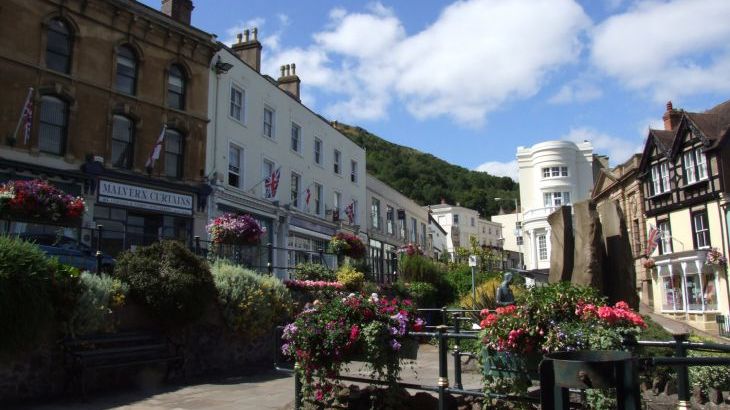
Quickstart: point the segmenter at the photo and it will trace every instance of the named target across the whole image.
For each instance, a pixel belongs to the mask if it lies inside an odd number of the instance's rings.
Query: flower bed
[[[338,232],[330,241],[328,248],[329,252],[349,257],[353,259],[360,259],[366,256],[366,248],[360,238],[352,234],[345,232]]]
[[[226,213],[214,219],[207,227],[212,243],[219,244],[250,245],[259,243],[260,239],[265,232],[265,228],[261,227],[257,220],[250,215],[244,214],[238,215],[236,214]]]
[[[285,280],[284,283],[286,287],[291,289],[298,290],[307,290],[311,291],[320,290],[340,290],[344,289],[343,285],[338,282],[319,281],[305,280]]]
[[[322,404],[330,399],[334,385],[331,380],[339,374],[345,363],[362,359],[371,370],[371,377],[396,383],[400,368],[399,352],[408,338],[407,334],[409,330],[417,331],[422,329],[424,322],[417,318],[415,307],[409,300],[403,300],[380,298],[376,293],[367,298],[359,295],[351,294],[343,298],[336,297],[325,303],[316,302],[298,315],[293,323],[284,328],[282,352],[298,362],[304,378],[303,388],[305,395]]]
[[[0,185],[0,218],[14,218],[56,223],[74,224],[79,222],[86,209],[83,198],[73,196],[42,180],[15,180]]]

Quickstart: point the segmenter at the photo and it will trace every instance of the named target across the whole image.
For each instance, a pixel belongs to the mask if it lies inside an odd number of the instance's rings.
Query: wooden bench
[[[88,370],[141,366],[160,363],[167,363],[165,380],[168,380],[170,375],[173,370],[184,376],[184,359],[182,346],[174,343],[168,338],[151,334],[131,332],[102,335],[91,335],[73,338],[67,338],[62,341],[66,369],[68,373],[67,384],[75,382],[84,397],[86,397],[86,389],[85,376]]]

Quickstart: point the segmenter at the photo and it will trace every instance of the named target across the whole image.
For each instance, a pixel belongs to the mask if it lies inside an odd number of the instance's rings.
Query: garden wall
[[[184,346],[186,376],[188,380],[214,375],[243,373],[247,367],[272,364],[274,359],[273,333],[251,340],[231,333],[224,325],[214,304],[202,320],[186,327],[165,332],[174,342]],[[49,330],[40,343],[26,351],[9,357],[0,357],[0,407],[5,403],[21,402],[64,395],[80,396],[80,392],[73,390],[65,370],[63,353],[56,332]],[[86,376],[87,389],[91,392],[116,387],[154,387],[164,383],[166,364],[159,364],[98,371],[90,370]],[[115,313],[118,331],[139,331],[160,333],[156,324],[146,316],[140,306],[130,303]],[[175,375],[172,383],[185,383],[180,375]]]

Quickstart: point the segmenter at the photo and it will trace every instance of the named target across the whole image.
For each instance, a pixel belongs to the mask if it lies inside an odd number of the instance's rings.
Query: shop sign
[[[98,202],[108,204],[112,204],[183,215],[192,215],[193,207],[193,196],[138,186],[119,183],[105,180],[99,181],[99,191]]]

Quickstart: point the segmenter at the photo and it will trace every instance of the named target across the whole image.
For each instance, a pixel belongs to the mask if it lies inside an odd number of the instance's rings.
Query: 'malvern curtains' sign
[[[192,215],[193,203],[193,199],[192,195],[180,194],[172,192],[131,185],[114,182],[105,180],[101,180],[99,184],[99,193],[98,202],[103,203],[120,205],[183,215]]]

